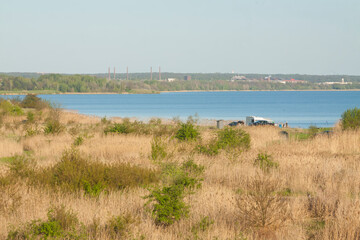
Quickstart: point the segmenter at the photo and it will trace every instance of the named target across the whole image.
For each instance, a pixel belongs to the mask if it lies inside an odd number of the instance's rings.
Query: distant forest
[[[200,90],[200,91],[215,90],[320,90],[343,89],[360,89],[360,76],[354,76],[332,75],[327,76],[319,75],[303,75],[271,74],[271,81],[263,81],[269,74],[236,74],[214,73],[161,73],[162,80],[170,78],[176,78],[174,82],[159,81],[158,73],[153,73],[153,80],[150,80],[150,73],[133,73],[129,74],[128,79],[126,74],[116,74],[115,77],[111,73],[111,80],[107,79],[108,74],[97,74],[87,75],[77,74],[73,75],[67,74],[49,74],[27,73],[6,73],[0,74],[0,91],[5,92],[32,91],[36,91],[69,92],[77,92],[81,93],[90,92],[106,92],[129,93],[153,93],[165,91]],[[307,81],[307,83],[278,83],[272,79],[283,80],[289,80],[291,79]],[[353,84],[344,85],[338,84],[328,85],[318,84],[324,82],[340,82],[343,77],[346,82],[352,82]],[[229,81],[236,75],[244,76],[247,80],[241,80]],[[191,76],[191,80],[184,80],[184,76]]]

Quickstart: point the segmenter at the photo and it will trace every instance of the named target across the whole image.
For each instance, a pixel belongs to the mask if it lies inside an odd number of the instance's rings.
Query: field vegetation
[[[226,128],[219,130],[213,127],[197,125],[192,117],[186,122],[175,121],[167,124],[156,118],[147,123],[125,119],[102,119],[59,110],[35,96],[29,96],[22,100],[0,100],[0,239],[210,239],[248,240],[253,239],[360,239],[360,134],[357,120],[357,109],[351,109],[343,114],[341,122],[331,130],[312,127],[306,130],[292,129],[281,129],[271,126]],[[344,127],[349,122],[356,127]]]

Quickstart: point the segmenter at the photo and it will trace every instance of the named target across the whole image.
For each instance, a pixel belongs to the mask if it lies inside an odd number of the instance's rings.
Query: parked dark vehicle
[[[232,126],[244,125],[244,121],[235,121],[233,122],[232,122],[227,125]]]
[[[260,126],[269,125],[274,126],[274,123],[263,120],[260,120],[253,123],[250,123],[249,127],[250,126]]]

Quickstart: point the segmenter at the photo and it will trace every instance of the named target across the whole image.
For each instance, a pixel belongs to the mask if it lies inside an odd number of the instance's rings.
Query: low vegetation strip
[[[332,128],[280,129],[273,126],[248,127],[244,126],[227,127],[218,130],[213,127],[198,126],[193,118],[185,122],[176,121],[166,125],[156,118],[147,123],[131,121],[127,119],[98,119],[61,111],[35,96],[28,96],[26,101],[0,99],[0,224],[0,239],[160,239],[222,239],[226,240],[251,239],[360,239],[360,192],[358,187],[360,166],[359,161],[360,132],[359,110],[355,107],[344,112],[338,125]]]
[[[158,182],[157,171],[146,169],[128,164],[114,164],[110,165],[86,159],[77,149],[73,148],[64,152],[60,162],[51,167],[42,169],[36,169],[32,160],[24,156],[20,156],[13,160],[10,166],[12,177],[21,177],[27,179],[29,183],[36,186],[41,185],[48,187],[55,190],[59,189],[66,192],[72,192],[76,193],[83,192],[90,196],[99,196],[100,193],[112,190],[120,190],[133,187],[146,186]]]

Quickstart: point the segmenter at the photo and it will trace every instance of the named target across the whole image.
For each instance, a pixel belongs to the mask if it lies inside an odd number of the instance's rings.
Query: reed
[[[5,239],[11,231],[22,229],[34,220],[38,220],[42,223],[48,222],[48,209],[56,209],[65,215],[70,211],[83,226],[85,239],[111,239],[115,238],[138,239],[359,239],[360,233],[360,187],[360,147],[360,130],[346,131],[336,128],[332,135],[319,135],[307,140],[286,139],[279,134],[280,130],[273,127],[242,127],[250,136],[250,148],[245,151],[236,152],[224,149],[216,155],[200,154],[195,148],[200,144],[209,144],[217,135],[217,130],[204,127],[199,127],[200,139],[193,141],[180,141],[170,135],[163,135],[161,143],[167,154],[155,160],[151,157],[156,131],[144,135],[139,133],[119,134],[103,134],[109,123],[97,118],[84,116],[69,112],[60,112],[59,122],[64,125],[64,130],[58,134],[45,134],[41,132],[32,136],[26,136],[26,116],[4,116],[0,131],[0,238]],[[72,191],[62,187],[55,191],[53,187],[44,187],[44,183],[37,183],[26,176],[18,177],[11,169],[11,157],[18,156],[34,159],[33,171],[42,172],[59,167],[64,159],[64,150],[74,148],[81,154],[83,170],[90,166],[93,171],[97,172],[101,170],[101,180],[105,182],[123,175],[120,170],[114,175],[108,175],[121,166],[157,173],[160,180],[163,165],[173,163],[180,166],[191,158],[195,164],[204,166],[202,187],[192,194],[184,195],[183,201],[189,208],[188,216],[180,218],[171,225],[157,226],[154,217],[145,206],[149,192],[146,187],[136,184],[142,181],[141,173],[136,180],[131,177],[131,187],[127,188],[107,187],[106,191],[96,195],[82,194],[83,189]],[[264,172],[256,160],[265,153],[276,163],[276,167],[270,167]],[[41,129],[45,124],[49,111],[42,110],[42,118],[35,118],[35,123]],[[163,181],[153,183],[160,188],[167,184]],[[81,135],[82,143],[74,146],[74,142]],[[269,206],[266,210],[257,206]]]

